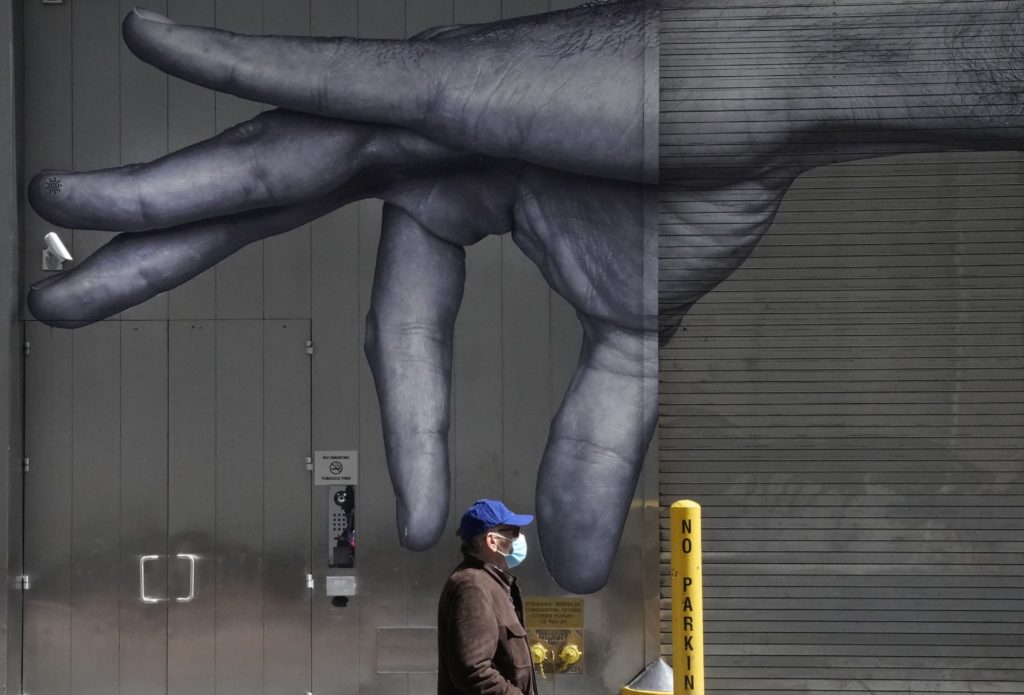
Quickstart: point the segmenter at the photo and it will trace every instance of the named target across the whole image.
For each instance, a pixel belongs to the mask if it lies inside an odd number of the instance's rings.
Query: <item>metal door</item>
[[[306,575],[310,570],[310,478],[304,465],[310,449],[310,372],[306,344],[309,321],[236,320],[232,321],[109,321],[71,332],[29,323],[26,333],[32,350],[26,362],[26,449],[30,462],[25,495],[25,557],[31,584],[25,595],[23,691],[35,695],[183,694],[304,693],[311,690],[311,617]]]

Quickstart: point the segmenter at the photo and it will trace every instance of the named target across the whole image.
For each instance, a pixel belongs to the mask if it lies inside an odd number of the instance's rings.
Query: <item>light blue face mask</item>
[[[509,569],[513,568],[521,564],[525,559],[527,555],[527,542],[524,534],[520,533],[516,539],[510,539],[495,533],[499,537],[512,542],[511,552],[507,554],[503,553],[499,550],[498,552],[506,558],[506,563]]]

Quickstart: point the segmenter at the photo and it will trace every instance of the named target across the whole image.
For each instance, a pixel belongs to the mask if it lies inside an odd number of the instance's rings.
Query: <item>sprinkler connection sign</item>
[[[534,661],[535,671],[544,679],[556,674],[583,674],[585,665],[584,634],[584,600],[580,598],[546,597],[525,597],[524,608],[527,635]]]

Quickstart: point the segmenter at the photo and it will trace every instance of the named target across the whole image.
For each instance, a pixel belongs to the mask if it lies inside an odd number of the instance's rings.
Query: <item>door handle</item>
[[[160,555],[145,555],[140,557],[139,562],[140,588],[140,592],[141,600],[145,603],[151,604],[166,601],[166,598],[158,598],[146,596],[145,566],[147,562],[159,559]]]
[[[191,554],[183,554],[179,553],[176,557],[179,559],[183,559],[188,561],[190,565],[190,571],[189,592],[187,596],[183,597],[177,597],[176,601],[181,603],[190,602],[195,598],[195,585],[196,565],[197,555]]]

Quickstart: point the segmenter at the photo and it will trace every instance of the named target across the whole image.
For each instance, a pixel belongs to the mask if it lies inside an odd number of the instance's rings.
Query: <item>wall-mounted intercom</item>
[[[356,561],[357,535],[356,516],[356,493],[358,481],[358,451],[335,451],[316,451],[313,460],[314,484],[327,492],[323,499],[327,508],[326,551],[327,557],[326,595],[332,598],[333,605],[341,607],[347,605],[349,597],[357,594]]]
[[[332,569],[341,568],[355,568],[356,541],[355,504],[356,487],[352,485],[339,485],[328,487],[328,532],[329,546],[328,567]]]

